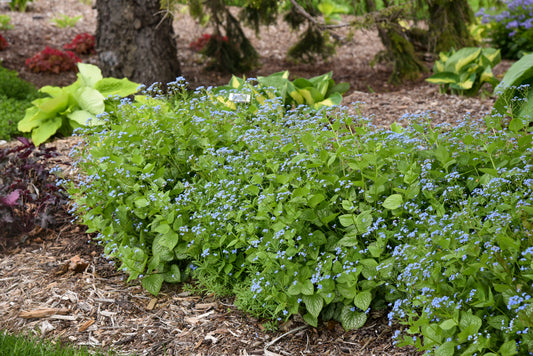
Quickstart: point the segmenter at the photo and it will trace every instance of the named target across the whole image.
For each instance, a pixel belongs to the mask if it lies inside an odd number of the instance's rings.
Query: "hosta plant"
[[[342,96],[349,88],[349,83],[342,83],[336,84],[332,77],[332,72],[308,79],[302,78],[298,78],[293,81],[289,80],[289,71],[284,71],[272,74],[266,77],[260,76],[257,79],[257,85],[247,81],[244,78],[232,77],[228,85],[216,88],[214,92],[224,94],[217,96],[217,100],[223,102],[230,107],[235,107],[235,103],[231,100],[230,95],[240,94],[251,97],[253,107],[264,104],[266,99],[280,98],[284,107],[289,108],[304,105],[317,109],[323,106],[329,106],[339,105],[342,100]]]
[[[431,83],[439,84],[441,93],[446,93],[449,91],[454,94],[469,96],[473,96],[477,95],[483,84],[488,83],[494,88],[499,82],[492,73],[492,68],[499,63],[501,59],[499,50],[488,48],[465,47],[457,51],[452,50],[448,53],[441,52],[439,60],[434,65],[433,70],[434,74],[426,80]]]
[[[191,274],[210,289],[233,293],[238,306],[258,316],[284,320],[299,313],[307,323],[316,326],[320,320],[338,319],[347,330],[363,326],[371,309],[389,309],[391,319],[402,322],[397,338],[435,355],[474,354],[527,354],[533,351],[533,234],[533,161],[532,136],[524,129],[500,130],[494,120],[481,121],[465,118],[455,126],[433,125],[424,116],[406,115],[407,123],[379,129],[357,116],[348,115],[339,108],[316,110],[306,105],[285,111],[281,98],[267,99],[255,109],[240,103],[231,111],[213,101],[214,93],[200,90],[195,94],[185,92],[170,106],[148,101],[144,107],[124,101],[114,113],[103,117],[103,126],[83,128],[84,145],[78,165],[85,178],[69,189],[82,222],[98,234],[97,240],[104,244],[107,257],[119,260],[121,269],[130,274],[130,281],[138,278],[148,291],[157,295],[163,283],[181,282]]]
[[[79,54],[96,54],[95,45],[96,41],[94,36],[87,33],[77,34],[71,43],[64,45],[64,49],[67,50],[73,51]]]
[[[139,89],[139,84],[130,81],[126,78],[121,79],[111,78],[103,78],[100,69],[94,65],[78,63],[78,80],[65,88],[46,86],[38,90],[47,97],[37,99],[32,102],[33,106],[27,109],[24,118],[18,124],[18,129],[22,132],[31,132],[33,143],[38,146],[57,133],[66,136],[70,135],[75,128],[89,124],[97,125],[103,122],[97,117],[107,111],[109,111],[114,99],[134,94]]]
[[[25,65],[31,71],[36,73],[41,72],[49,72],[57,74],[64,71],[76,71],[77,69],[76,63],[82,62],[75,54],[70,51],[66,51],[64,52],[47,46],[44,50],[36,54],[32,57],[26,60]]]

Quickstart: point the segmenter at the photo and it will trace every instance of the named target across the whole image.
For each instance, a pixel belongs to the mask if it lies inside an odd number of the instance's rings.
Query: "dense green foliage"
[[[17,135],[21,135],[17,128],[18,122],[24,117],[24,113],[27,108],[31,106],[31,101],[37,98],[38,94],[36,88],[29,83],[19,78],[17,73],[6,69],[0,66],[0,140],[8,140]]]
[[[469,96],[474,96],[478,94],[483,84],[488,83],[494,88],[500,83],[492,73],[492,68],[501,61],[500,51],[490,48],[486,48],[464,47],[458,51],[452,50],[448,53],[440,53],[440,58],[435,63],[433,69],[434,74],[425,80],[431,83],[439,84],[441,93],[446,93],[450,90],[452,94],[457,94]]]
[[[231,110],[213,99],[210,91],[200,90],[191,95],[178,82],[174,100],[169,102],[162,98],[147,99],[143,105],[125,100],[111,113],[102,117],[104,126],[84,128],[85,145],[78,166],[87,178],[69,188],[81,221],[98,234],[107,256],[120,262],[119,268],[130,274],[129,280],[140,278],[145,289],[156,295],[164,282],[181,282],[191,274],[212,290],[236,294],[236,304],[255,315],[283,319],[299,313],[311,326],[328,319],[339,320],[347,330],[363,326],[371,309],[391,308],[390,317],[407,326],[396,335],[404,342],[444,355],[498,352],[502,355],[533,352],[532,315],[533,219],[532,136],[523,128],[502,129],[498,117],[489,117],[486,124],[465,117],[456,127],[431,125],[424,116],[405,116],[406,128],[396,124],[389,129],[377,129],[358,116],[349,116],[340,108],[315,110],[304,106],[286,111],[279,99],[267,100],[255,111],[242,104]]]

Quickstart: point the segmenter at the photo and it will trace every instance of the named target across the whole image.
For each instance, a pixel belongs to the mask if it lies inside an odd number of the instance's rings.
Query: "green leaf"
[[[344,227],[348,227],[356,224],[356,215],[354,214],[344,214],[339,216],[339,220],[340,224]]]
[[[356,230],[352,230],[346,234],[337,242],[336,246],[341,246],[350,247],[358,245],[359,241]]]
[[[166,247],[170,250],[174,249],[175,245],[176,246],[180,239],[179,235],[175,232],[174,231],[170,231],[161,236],[161,237],[159,241],[160,244]]]
[[[78,63],[77,66],[79,71],[77,75],[83,86],[93,88],[98,81],[102,80],[102,76],[101,71],[97,66],[90,64],[82,63]]]
[[[148,276],[147,276],[142,279],[142,286],[150,293],[155,296],[157,296],[161,288],[164,278],[161,274],[152,274]]]
[[[35,118],[41,113],[37,107],[33,106],[26,109],[25,115],[23,119],[19,122],[17,127],[19,131],[24,132],[31,132],[31,130],[40,125],[43,121]],[[48,117],[45,118],[48,119]]]
[[[57,117],[52,119],[49,119],[41,123],[38,127],[33,129],[32,134],[32,140],[35,146],[37,147],[46,141],[55,134],[62,124],[61,118]]]
[[[341,316],[341,322],[344,329],[347,330],[359,329],[359,328],[363,327],[366,322],[368,316],[364,312],[352,311],[352,307],[346,306],[342,309]]]
[[[308,200],[308,205],[313,208],[314,208],[319,204],[325,199],[324,195],[320,194],[315,194],[310,196]]]
[[[441,329],[445,330],[449,330],[454,327],[457,326],[457,322],[452,319],[448,319],[444,321],[439,325]]]
[[[288,294],[293,295],[300,295],[298,294],[310,295],[314,294],[314,288],[313,283],[309,280],[304,280],[303,282],[299,281],[295,282],[297,283],[292,285],[288,288]]]
[[[369,308],[373,298],[371,292],[367,290],[360,292],[354,297],[354,305],[363,311],[365,311]]]
[[[323,298],[318,294],[314,294],[312,295],[305,295],[301,298],[305,304],[307,311],[313,316],[317,318],[321,311],[323,307]]]
[[[178,266],[174,264],[173,263],[170,267],[170,271],[165,272],[164,277],[164,281],[168,283],[177,283],[181,282],[181,272]]]
[[[97,90],[93,88],[87,87],[84,87],[77,89],[73,96],[78,103],[81,108],[95,115],[103,113],[105,109],[104,96]]]
[[[501,345],[500,349],[499,350],[499,354],[502,356],[509,356],[516,355],[518,352],[516,342],[515,340],[510,340]]]
[[[371,225],[373,221],[373,218],[371,214],[371,211],[368,210],[363,212],[357,216],[355,220],[356,226],[357,228],[360,233],[365,233]]]
[[[94,118],[94,115],[89,112],[85,110],[77,110],[68,114],[67,115],[68,118],[74,121],[80,125],[85,126],[87,125],[89,119]],[[92,122],[94,120],[91,120],[91,124]]]
[[[403,203],[403,198],[401,194],[393,194],[388,197],[385,200],[382,205],[385,208],[389,210],[393,210],[399,208]]]
[[[318,318],[314,316],[309,313],[305,313],[307,314],[304,314],[303,318],[305,322],[314,327],[317,327],[318,322]]]
[[[139,208],[143,208],[149,205],[149,203],[147,199],[143,197],[139,198],[137,198],[134,202],[135,206]]]
[[[449,341],[451,342],[446,342],[440,345],[435,351],[435,356],[453,356],[455,352],[456,343]]]
[[[516,117],[511,120],[509,124],[509,128],[511,131],[516,133],[517,132],[524,128],[524,125],[522,120],[520,117]]]
[[[426,79],[427,82],[435,84],[445,84],[456,83],[460,82],[460,80],[459,75],[449,72],[439,72],[441,73],[437,73]]]
[[[117,95],[123,97],[135,94],[138,91],[140,84],[133,82],[126,78],[121,79],[113,78],[103,78],[94,85],[94,89],[100,92],[104,98]]]

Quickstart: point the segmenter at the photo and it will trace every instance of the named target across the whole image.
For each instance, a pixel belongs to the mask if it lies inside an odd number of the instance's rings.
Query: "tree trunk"
[[[462,0],[428,0],[429,20],[429,26],[430,46],[430,50],[434,52],[448,51],[453,48],[458,49],[468,46],[475,46],[476,44],[468,29],[468,25],[473,22],[474,16],[468,1]]]
[[[177,55],[177,51],[172,24],[172,17],[161,13],[160,0],[96,0],[97,16],[96,44],[103,75],[119,78],[126,77],[130,80],[148,85],[157,82],[165,84],[174,80],[180,75],[180,66]]]

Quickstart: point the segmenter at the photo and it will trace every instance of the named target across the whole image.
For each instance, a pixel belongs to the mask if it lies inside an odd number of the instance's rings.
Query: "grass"
[[[59,342],[55,343],[49,340],[39,339],[35,336],[24,335],[20,334],[16,335],[11,334],[3,330],[0,334],[0,355],[21,356],[34,356],[38,355],[55,356],[75,356],[96,355],[100,356],[107,355],[116,355],[116,353],[111,351],[104,353],[98,351],[95,353],[88,351],[88,349],[84,347],[80,348],[75,347]]]

